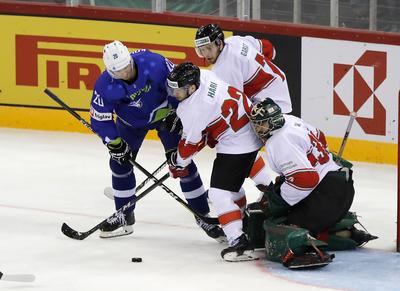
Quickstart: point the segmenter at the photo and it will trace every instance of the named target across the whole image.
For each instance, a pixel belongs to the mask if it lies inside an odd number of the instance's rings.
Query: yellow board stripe
[[[348,139],[348,140],[343,153],[343,157],[349,160],[354,161],[359,161],[376,163],[393,164],[397,164],[397,160],[398,152],[397,144],[378,142],[352,139]],[[338,152],[343,138],[327,137],[327,141],[329,145],[330,151]]]
[[[93,133],[65,110],[44,109],[38,108],[16,107],[4,106],[0,106],[0,127],[6,127],[28,129],[46,130],[57,131],[65,131],[87,133]],[[82,116],[82,118],[89,122],[90,120],[89,112],[78,112],[78,114]],[[155,131],[150,131],[146,137],[149,139],[158,139],[157,135]]]
[[[92,133],[87,128],[80,123],[65,110],[44,109],[34,108],[18,107],[0,106],[0,126],[16,128],[31,129],[59,131],[69,131],[73,132]],[[397,164],[397,144],[348,139],[344,152],[343,157],[352,161],[359,161],[390,164]],[[330,137],[326,137],[331,151],[338,152],[343,138]],[[150,131],[146,138],[149,139],[158,139],[157,135],[155,131]],[[89,121],[90,119],[88,112],[78,112],[85,120]]]

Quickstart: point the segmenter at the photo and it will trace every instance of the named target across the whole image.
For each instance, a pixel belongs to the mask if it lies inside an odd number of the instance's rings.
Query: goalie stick
[[[114,196],[112,187],[105,187],[104,191],[103,192],[106,197],[113,200],[114,198]],[[136,193],[142,189],[151,179],[150,177],[147,177],[141,184],[136,187],[135,191]],[[154,176],[158,174],[165,166],[167,163],[167,161],[165,161],[151,174]]]
[[[357,117],[357,113],[353,111],[353,112],[350,113],[350,119],[344,136],[338,153],[338,158],[341,159],[342,159],[342,155],[350,132],[355,118]]]
[[[33,282],[35,279],[35,275],[31,274],[5,274],[0,271],[0,280],[6,281],[23,282]]]
[[[134,160],[130,160],[131,164],[136,167],[157,184],[161,186],[168,194],[187,209],[193,214],[203,221],[210,224],[219,224],[218,218],[204,216],[193,209],[175,193],[162,183],[162,182],[158,184],[159,180],[146,170]],[[91,131],[97,135],[97,134],[93,129],[89,123],[85,120],[77,113],[65,103],[57,96],[47,88],[44,91],[46,94],[77,119]],[[166,174],[168,179],[169,173]]]

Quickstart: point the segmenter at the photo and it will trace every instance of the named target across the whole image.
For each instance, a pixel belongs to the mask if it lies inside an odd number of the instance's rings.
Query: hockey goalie
[[[282,262],[284,266],[293,269],[312,268],[325,266],[333,261],[334,255],[326,252],[332,250],[346,250],[356,248],[377,237],[355,227],[359,222],[355,213],[349,212],[354,196],[354,190],[351,166],[347,167],[335,163],[329,149],[323,132],[299,118],[281,113],[280,107],[268,98],[253,105],[250,118],[254,129],[257,134],[265,143],[267,161],[273,171],[278,174],[276,181],[263,190],[263,194],[259,201],[248,206],[246,213],[246,231],[252,243],[258,248],[265,247],[266,251],[266,258],[273,261]]]

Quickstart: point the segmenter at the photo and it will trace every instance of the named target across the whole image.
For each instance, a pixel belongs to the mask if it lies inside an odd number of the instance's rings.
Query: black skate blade
[[[303,263],[300,261],[293,261],[290,263],[284,266],[290,269],[295,270],[308,270],[320,268],[327,266],[328,264],[332,262],[335,257],[334,253],[329,255],[325,255],[323,261],[319,260],[311,261],[306,262],[308,263]]]
[[[308,270],[315,269],[327,266],[331,261],[327,262],[324,262],[316,263],[305,265],[289,265],[288,268],[292,270]]]

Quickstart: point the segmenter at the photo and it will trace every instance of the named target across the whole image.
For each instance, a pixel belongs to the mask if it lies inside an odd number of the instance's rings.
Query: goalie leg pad
[[[346,229],[350,229],[352,227],[357,223],[359,223],[355,212],[351,212],[349,211],[340,221],[331,227],[329,229],[330,234],[331,233],[339,231]]]
[[[354,249],[359,246],[361,246],[371,240],[377,239],[378,237],[370,234],[366,231],[360,230],[355,227],[355,224],[359,224],[361,225],[359,221],[355,212],[348,212],[343,219],[329,229],[328,245],[327,250],[347,250]]]
[[[330,255],[319,249],[319,247],[325,247],[326,243],[313,238],[306,229],[292,226],[276,224],[273,220],[267,219],[264,223],[264,227],[266,235],[265,240],[266,258],[272,261],[282,262],[284,266],[293,269],[298,269],[322,267],[325,266],[331,262],[334,256]]]

